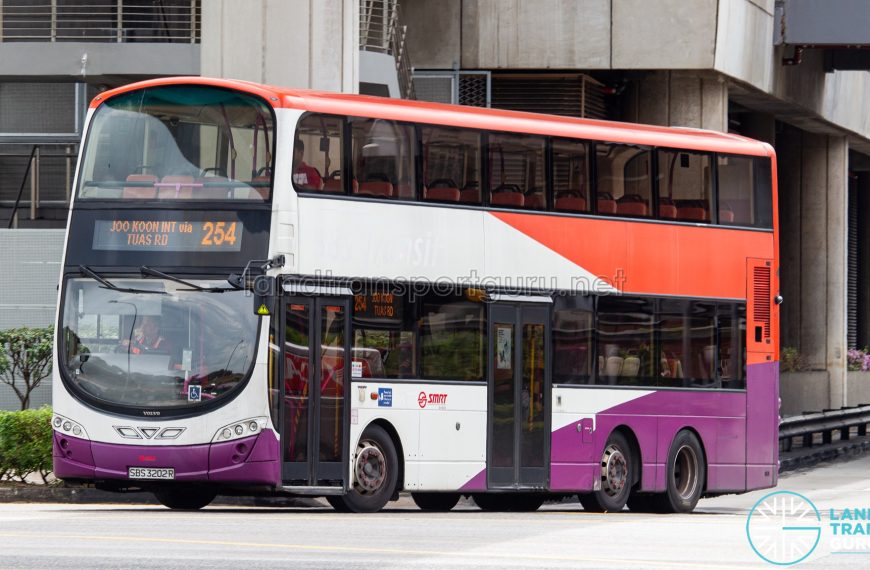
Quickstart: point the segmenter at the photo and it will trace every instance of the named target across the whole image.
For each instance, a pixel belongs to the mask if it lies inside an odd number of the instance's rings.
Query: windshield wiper
[[[95,280],[104,288],[119,292],[132,293],[157,294],[166,294],[165,291],[152,290],[131,288],[119,287],[104,278],[87,266],[83,265],[78,266],[80,273]]]
[[[146,266],[141,266],[140,271],[143,276],[150,276],[165,279],[187,286],[193,291],[216,293],[221,293],[229,291],[236,291],[237,289],[233,287],[221,288],[223,287],[203,287],[191,282],[168,274]]]

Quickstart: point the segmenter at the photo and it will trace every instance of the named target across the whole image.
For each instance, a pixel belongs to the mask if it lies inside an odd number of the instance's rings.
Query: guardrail
[[[77,155],[77,144],[49,144],[18,144],[12,145],[15,150],[11,152],[0,152],[0,174],[4,175],[6,179],[0,179],[0,217],[5,227],[17,229],[21,210],[29,211],[26,219],[31,222],[41,218],[44,213],[41,209],[65,210],[69,205],[73,172]]]
[[[867,436],[867,429],[870,424],[870,405],[864,404],[855,407],[809,413],[783,419],[779,426],[780,472],[785,471],[848,455],[854,455],[870,448],[870,440]]]
[[[56,0],[0,0],[0,41],[48,41],[147,42],[195,43],[200,40],[201,0],[163,0],[159,2],[144,2],[140,0],[93,0],[81,2],[67,2]]]
[[[407,27],[403,22],[399,0],[360,0],[359,35],[359,48],[363,51],[370,51],[392,55],[396,61],[396,70],[402,97],[408,99],[415,99],[411,64],[407,48]]]

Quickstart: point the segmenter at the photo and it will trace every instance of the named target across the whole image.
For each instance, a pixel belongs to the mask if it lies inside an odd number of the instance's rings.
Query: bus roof
[[[170,85],[205,85],[237,90],[259,96],[276,108],[288,108],[320,113],[459,127],[493,131],[501,131],[665,147],[750,155],[773,156],[774,150],[769,144],[733,134],[687,127],[666,127],[634,123],[587,119],[496,109],[465,106],[271,86],[246,81],[196,77],[173,77],[136,82],[98,95],[91,103],[91,108],[96,108],[106,100],[120,94],[143,88]]]

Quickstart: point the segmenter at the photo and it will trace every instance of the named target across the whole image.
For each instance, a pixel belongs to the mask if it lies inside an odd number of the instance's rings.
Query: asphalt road
[[[416,509],[408,498],[392,504],[382,513],[367,515],[337,514],[330,509],[208,508],[199,512],[173,512],[161,507],[118,505],[35,504],[0,504],[0,568],[114,568],[149,569],[290,568],[520,567],[609,568],[772,568],[751,549],[747,536],[747,514],[769,490],[704,500],[692,515],[654,515],[625,512],[608,514],[585,513],[577,503],[549,505],[534,513],[500,514],[479,512],[472,504],[461,503],[452,513],[427,514]],[[829,526],[829,510],[870,506],[870,457],[786,475],[777,489],[800,493],[815,503],[822,516],[819,544],[796,568],[870,568],[870,537],[834,537]]]

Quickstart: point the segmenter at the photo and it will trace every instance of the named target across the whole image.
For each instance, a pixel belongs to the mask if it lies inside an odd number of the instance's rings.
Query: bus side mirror
[[[278,296],[277,291],[277,278],[273,276],[260,275],[253,279],[253,309],[255,314],[259,316],[269,316],[274,314]]]

